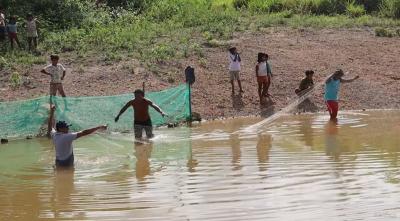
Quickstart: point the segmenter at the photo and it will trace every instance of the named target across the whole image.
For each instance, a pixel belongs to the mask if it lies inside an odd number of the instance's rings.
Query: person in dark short
[[[229,65],[229,69],[230,81],[232,90],[232,94],[235,94],[234,83],[235,79],[237,81],[239,88],[239,93],[243,93],[244,92],[242,88],[240,77],[241,65],[240,67],[241,59],[236,47],[233,47],[229,49],[229,60],[230,64]]]
[[[120,116],[131,106],[134,110],[134,131],[136,139],[141,139],[142,137],[143,130],[145,130],[148,140],[154,136],[152,130],[152,124],[149,112],[149,105],[153,108],[158,112],[163,116],[163,117],[167,115],[155,104],[144,96],[144,91],[139,89],[134,91],[135,98],[127,103],[125,105],[120,111],[116,118],[115,117],[115,122],[118,122]]]

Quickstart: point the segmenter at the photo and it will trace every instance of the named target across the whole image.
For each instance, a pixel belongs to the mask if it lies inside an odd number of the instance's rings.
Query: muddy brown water
[[[74,150],[76,162],[74,170],[53,170],[54,152],[50,140],[40,139],[14,141],[0,147],[0,220],[237,220],[400,220],[399,198],[400,192],[400,166],[398,161],[400,150],[400,111],[373,111],[367,112],[341,112],[339,123],[329,123],[326,114],[284,116],[266,127],[261,127],[257,134],[233,133],[262,119],[245,118],[222,121],[206,122],[191,128],[164,129],[156,130],[156,137],[152,143],[134,145],[131,136],[116,134],[99,134],[76,141]]]

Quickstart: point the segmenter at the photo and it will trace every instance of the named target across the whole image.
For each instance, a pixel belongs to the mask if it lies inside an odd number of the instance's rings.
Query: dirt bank
[[[146,81],[148,90],[155,91],[175,85],[183,81],[183,69],[188,65],[195,65],[197,80],[193,87],[193,110],[200,113],[205,118],[209,118],[252,115],[267,115],[284,107],[295,97],[294,90],[303,76],[304,69],[312,69],[316,71],[315,82],[320,82],[330,73],[339,67],[349,72],[348,77],[359,75],[360,79],[353,83],[341,86],[341,109],[361,109],[400,108],[399,98],[400,94],[400,38],[377,38],[370,29],[354,30],[320,30],[304,29],[298,30],[279,28],[269,28],[257,33],[238,33],[233,41],[228,43],[237,47],[241,53],[242,61],[242,82],[245,94],[232,96],[227,71],[228,62],[226,47],[203,48],[204,60],[192,54],[189,58],[155,64],[155,68],[144,68],[136,61],[126,61],[111,65],[106,65],[101,62],[66,59],[62,61],[69,70],[64,85],[67,95],[74,96],[123,94],[132,91]],[[26,85],[14,90],[10,88],[7,82],[10,74],[4,73],[0,74],[0,97],[2,101],[30,98],[47,94],[49,77],[38,72],[42,66],[35,66],[30,69],[23,71]],[[270,93],[274,96],[275,106],[259,106],[254,70],[257,52],[267,52],[270,56],[274,77]],[[318,110],[326,110],[323,101],[323,91],[321,87],[313,95],[311,99],[316,106]]]

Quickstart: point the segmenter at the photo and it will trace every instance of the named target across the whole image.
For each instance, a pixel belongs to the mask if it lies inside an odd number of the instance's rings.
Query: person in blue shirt
[[[344,74],[343,70],[339,69],[327,79],[325,83],[325,101],[330,115],[330,119],[332,120],[336,120],[339,106],[338,105],[338,94],[340,86],[340,83],[349,83],[359,78],[359,76],[356,76],[352,79],[343,79],[341,78],[345,75]]]
[[[10,42],[11,49],[14,49],[14,41],[16,42],[19,48],[21,48],[21,45],[18,38],[17,33],[17,17],[15,16],[11,16],[11,17],[8,24],[7,25],[7,30]]]

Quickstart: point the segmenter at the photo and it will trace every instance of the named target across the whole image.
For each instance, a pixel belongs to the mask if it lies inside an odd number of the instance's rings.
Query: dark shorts
[[[8,32],[8,35],[10,40],[18,38],[17,37],[17,33],[12,32]]]
[[[147,138],[152,138],[154,136],[152,132],[152,123],[150,118],[149,120],[145,121],[134,121],[134,128],[135,138],[139,138],[138,139],[142,138],[143,129],[145,130]]]
[[[50,83],[50,95],[51,95],[55,96],[57,94],[57,90],[58,92],[63,91],[63,87],[62,83]]]
[[[64,160],[60,160],[56,159],[55,162],[56,166],[67,167],[73,166],[74,164],[74,155],[72,152],[71,156]]]

